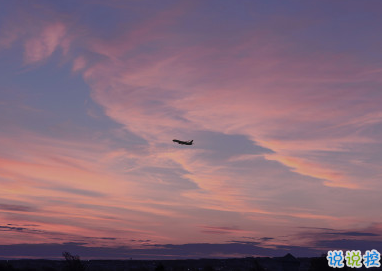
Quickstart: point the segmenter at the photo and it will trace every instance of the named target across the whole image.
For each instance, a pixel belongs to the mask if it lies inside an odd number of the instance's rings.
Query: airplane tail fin
[[[193,140],[191,140],[190,143],[193,144]]]

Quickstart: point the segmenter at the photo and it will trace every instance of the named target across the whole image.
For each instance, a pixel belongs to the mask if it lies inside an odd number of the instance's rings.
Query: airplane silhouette
[[[178,144],[185,145],[193,145],[193,140],[189,141],[183,141],[175,139],[174,138],[173,142],[177,142]]]

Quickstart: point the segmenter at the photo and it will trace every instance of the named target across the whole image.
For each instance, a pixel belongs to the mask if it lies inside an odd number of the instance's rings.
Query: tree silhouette
[[[160,263],[156,266],[155,271],[165,271],[165,268],[163,264],[161,263]]]
[[[206,265],[205,267],[204,265],[203,271],[215,271],[215,269],[210,265]]]
[[[66,271],[85,271],[86,269],[82,262],[81,261],[79,256],[77,255],[72,255],[68,252],[63,252],[63,257],[65,258],[66,262],[63,270]]]
[[[13,266],[8,263],[6,264],[0,264],[0,270],[3,271],[16,271],[16,270]]]

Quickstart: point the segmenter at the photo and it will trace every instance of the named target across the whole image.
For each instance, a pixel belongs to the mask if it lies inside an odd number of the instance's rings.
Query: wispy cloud
[[[27,40],[25,44],[25,60],[26,64],[30,64],[41,61],[47,58],[52,55],[52,53],[56,50],[58,46],[61,46],[64,50],[68,50],[68,46],[67,41],[64,41],[65,35],[67,30],[64,24],[60,23],[55,24],[46,26],[38,36]]]

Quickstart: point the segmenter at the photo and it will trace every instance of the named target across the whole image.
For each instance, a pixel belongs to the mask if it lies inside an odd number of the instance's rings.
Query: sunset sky
[[[0,259],[19,258],[60,258],[64,250],[83,258],[134,259],[165,259],[262,256],[282,256],[288,253],[298,256],[317,256],[334,249],[382,250],[382,70],[381,1],[337,0],[294,1],[258,0],[180,0],[44,1],[0,0]],[[171,141],[175,139],[194,140],[194,146],[182,146]]]

